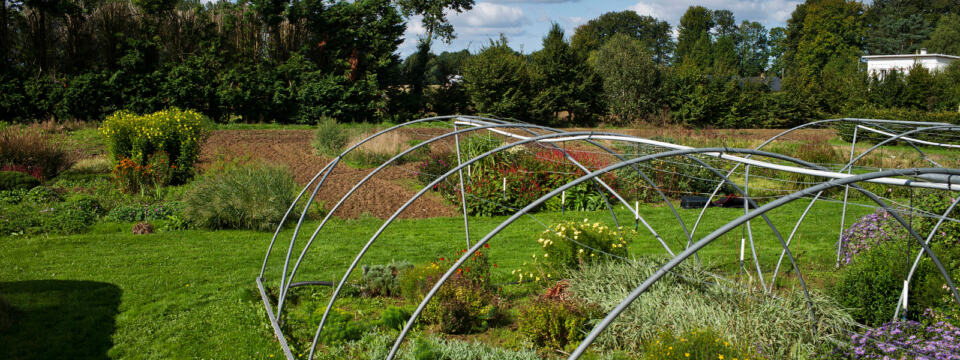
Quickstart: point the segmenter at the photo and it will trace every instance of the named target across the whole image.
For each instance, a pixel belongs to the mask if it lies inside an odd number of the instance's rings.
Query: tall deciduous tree
[[[664,63],[668,62],[673,50],[673,44],[670,25],[666,22],[650,16],[640,15],[633,11],[628,10],[620,12],[609,12],[578,27],[571,39],[571,46],[579,52],[586,53],[599,49],[605,42],[617,34],[624,34],[638,40],[645,44],[657,63]]]
[[[453,26],[449,23],[446,17],[445,11],[450,10],[460,13],[464,11],[471,10],[474,4],[474,0],[397,0],[400,9],[405,16],[419,15],[422,16],[422,24],[426,32],[426,45],[429,50],[432,39],[437,38],[442,40],[447,43],[455,37]]]
[[[619,123],[628,123],[638,118],[652,114],[660,108],[660,72],[644,45],[638,41],[626,35],[618,34],[613,37],[598,50],[591,54],[589,60],[590,64],[603,80],[603,91],[609,112],[617,117]]]

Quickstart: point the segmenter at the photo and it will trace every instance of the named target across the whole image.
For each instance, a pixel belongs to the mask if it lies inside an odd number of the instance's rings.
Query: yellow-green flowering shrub
[[[580,268],[583,264],[587,264],[619,258],[626,258],[628,254],[628,239],[635,238],[637,234],[633,229],[622,229],[611,228],[599,222],[590,223],[586,218],[583,222],[569,221],[558,223],[538,235],[537,241],[541,248],[532,255],[530,264],[535,267],[536,271],[519,269],[512,272],[521,281],[530,280],[541,281],[556,280],[558,275],[567,270]]]
[[[158,154],[164,154],[169,161],[170,173],[168,183],[182,183],[192,177],[194,164],[199,156],[202,144],[208,138],[210,120],[205,116],[193,110],[181,110],[175,107],[150,114],[140,115],[127,111],[119,111],[109,116],[103,122],[99,130],[116,165],[127,158],[136,165],[145,166]]]

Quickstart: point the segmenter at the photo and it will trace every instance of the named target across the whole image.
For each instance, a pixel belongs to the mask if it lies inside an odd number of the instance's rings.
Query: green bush
[[[295,197],[297,186],[292,177],[284,168],[248,164],[229,167],[221,171],[208,172],[191,186],[184,195],[184,204],[183,215],[198,227],[210,229],[245,229],[266,231],[275,229]]]
[[[521,309],[517,318],[518,331],[538,347],[545,347],[563,350],[569,345],[579,344],[589,330],[588,321],[596,315],[594,309],[574,300],[568,299],[558,299],[546,297],[541,297]]]
[[[120,165],[123,160],[128,159],[133,165],[127,164],[123,167],[146,173],[165,173],[167,169],[156,168],[158,164],[157,156],[164,157],[163,165],[169,167],[169,176],[160,185],[184,183],[194,175],[194,165],[199,156],[202,145],[209,135],[209,118],[192,110],[181,110],[176,107],[146,115],[139,115],[126,111],[119,111],[107,117],[99,129],[115,164]]]
[[[0,190],[14,190],[29,189],[37,186],[40,184],[39,180],[25,173],[13,171],[0,171]]]
[[[330,313],[324,326],[323,330],[320,334],[320,341],[328,345],[351,341],[360,340],[363,335],[369,328],[368,324],[362,322],[355,319],[354,315],[341,309],[335,307]],[[325,308],[319,307],[313,314],[311,320],[317,325],[321,319]]]
[[[411,312],[399,307],[392,306],[385,309],[381,314],[380,323],[384,328],[398,330],[404,326],[411,316]]]
[[[314,134],[313,145],[319,154],[330,156],[337,156],[343,151],[350,137],[350,133],[345,126],[338,124],[335,119],[323,117],[318,123]]]
[[[445,272],[446,268],[441,268],[437,262],[431,262],[430,264],[422,265],[418,265],[402,273],[398,278],[398,286],[403,297],[412,302],[419,302]]]
[[[398,279],[401,273],[413,267],[413,265],[407,262],[391,262],[390,264],[384,265],[363,265],[362,269],[361,286],[361,292],[366,296],[396,296],[400,295],[400,289]]]
[[[877,244],[865,252],[859,253],[852,263],[843,269],[831,290],[838,303],[847,308],[854,319],[867,325],[876,326],[891,321],[905,280],[916,254],[921,249],[913,239],[896,238],[890,241]],[[908,295],[909,305],[908,318],[918,320],[923,318],[923,311],[929,308],[939,308],[952,300],[944,297],[945,281],[930,258],[924,255],[914,275]],[[940,243],[931,247],[948,271],[955,272],[960,268],[960,252],[955,245]]]
[[[691,330],[676,336],[672,331],[664,330],[654,339],[644,344],[644,359],[676,359],[680,360],[695,359],[764,359],[746,347],[732,342],[712,329],[711,328]]]
[[[438,325],[440,332],[447,334],[463,334],[481,332],[492,326],[500,323],[505,319],[506,313],[499,297],[490,289],[482,286],[464,277],[459,277],[448,280],[438,291],[423,312],[423,318],[426,322]]]
[[[63,141],[36,129],[13,126],[0,129],[0,170],[7,171],[16,171],[26,173],[40,180],[51,179],[72,166],[74,160],[68,151],[63,146]]]

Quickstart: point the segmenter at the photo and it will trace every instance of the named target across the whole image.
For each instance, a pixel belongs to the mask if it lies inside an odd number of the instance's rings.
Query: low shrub
[[[730,342],[756,349],[762,356],[770,358],[812,358],[822,345],[845,339],[854,325],[850,316],[830,298],[814,291],[810,293],[817,319],[816,324],[811,321],[806,301],[800,291],[785,291],[772,298],[762,290],[741,287],[721,281],[697,267],[696,263],[688,262],[676,268],[652,285],[625,310],[596,340],[594,348],[606,351],[622,350],[637,353],[643,352],[642,344],[655,341],[667,328],[677,337],[701,328],[723,329]],[[597,304],[603,313],[612,309],[635,288],[660,268],[665,260],[655,260],[640,258],[633,263],[621,262],[607,262],[592,264],[569,274],[570,295],[587,302]]]
[[[37,186],[41,183],[37,178],[21,172],[11,171],[0,171],[0,190],[14,190],[29,189]]]
[[[262,165],[247,164],[228,167],[221,171],[208,172],[191,186],[184,195],[183,216],[198,227],[210,229],[245,229],[265,231],[276,229],[295,197],[297,186],[292,177],[285,169]]]
[[[354,315],[342,309],[334,308],[329,315],[323,329],[320,334],[320,341],[329,345],[350,341],[360,340],[363,335],[371,326],[354,318]],[[314,312],[311,320],[318,325],[326,308],[321,307]]]
[[[89,195],[76,195],[57,205],[47,209],[41,210],[41,227],[38,232],[66,235],[81,233],[85,231],[89,226],[94,224],[103,212],[102,208],[95,198],[90,196]]]
[[[565,282],[560,282],[528,305],[520,309],[517,319],[518,331],[538,347],[545,347],[563,350],[569,345],[579,344],[589,330],[587,326],[588,321],[598,315],[595,307],[589,306],[571,298],[563,295],[563,289],[567,286]]]
[[[100,126],[100,132],[104,139],[116,167],[122,165],[120,170],[132,168],[130,177],[155,178],[157,173],[164,173],[163,178],[157,178],[161,185],[184,183],[194,175],[194,164],[199,156],[202,144],[208,138],[210,120],[203,115],[192,110],[181,110],[176,107],[146,115],[139,115],[126,111],[119,111],[107,117]],[[132,164],[121,164],[126,159]],[[140,174],[134,174],[139,166]],[[129,179],[117,179],[123,182]]]
[[[426,294],[445,272],[446,268],[441,268],[437,262],[433,262],[423,265],[418,265],[402,273],[398,278],[398,285],[404,298],[411,302],[420,302]],[[440,258],[441,262],[445,258]]]
[[[598,222],[590,224],[585,218],[583,222],[570,221],[559,223],[541,233],[537,241],[543,251],[542,256],[538,252],[534,257],[534,264],[541,265],[544,279],[553,279],[571,269],[577,269],[584,265],[602,261],[607,261],[618,258],[625,259],[628,255],[627,247],[629,238],[633,238],[636,233],[631,229],[618,231]],[[521,270],[520,280],[523,281],[523,275]]]
[[[337,156],[343,151],[350,138],[350,133],[345,126],[338,124],[333,118],[321,118],[318,123],[312,144],[319,154],[330,156]]]
[[[848,341],[849,346],[838,348],[831,355],[836,358],[851,359],[956,359],[960,358],[960,328],[944,322],[926,325],[916,321],[899,321],[886,323],[878,327],[859,334],[853,334]]]
[[[440,332],[447,334],[462,334],[480,332],[503,321],[506,316],[504,306],[499,297],[490,289],[482,286],[464,277],[456,277],[451,279],[441,286],[435,296],[423,311],[423,317],[426,322],[438,325]]]
[[[366,296],[396,296],[400,295],[400,290],[398,278],[402,272],[413,267],[413,265],[407,262],[391,262],[390,264],[384,265],[362,265],[361,288],[362,294]]]
[[[907,275],[920,247],[903,238],[879,244],[861,254],[850,264],[841,271],[831,290],[838,303],[847,308],[854,319],[867,325],[876,326],[892,320]],[[924,255],[916,270],[908,293],[909,306],[906,316],[911,319],[923,319],[923,311],[928,308],[936,308],[952,303],[952,297],[945,288],[945,281],[929,257]],[[955,273],[960,269],[960,249],[943,244],[936,244],[931,248],[947,269]]]
[[[387,329],[400,330],[404,326],[411,316],[411,312],[399,307],[393,306],[387,308],[381,313],[380,322],[381,326]]]
[[[63,146],[63,141],[36,129],[12,126],[0,129],[0,170],[22,172],[41,180],[51,179],[72,166],[74,160],[70,153]]]
[[[159,189],[169,184],[174,174],[176,167],[170,164],[168,156],[163,152],[159,152],[148,157],[146,163],[140,164],[128,158],[121,159],[113,168],[112,173],[120,189],[128,193],[139,193],[143,196],[149,191],[159,192]]]
[[[676,359],[680,360],[695,359],[762,359],[762,357],[750,351],[747,347],[733,343],[710,328],[704,329],[695,329],[676,335],[670,330],[664,330],[654,339],[644,343],[644,359]]]

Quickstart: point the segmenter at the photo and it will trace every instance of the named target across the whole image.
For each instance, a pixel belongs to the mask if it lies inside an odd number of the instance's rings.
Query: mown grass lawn
[[[271,234],[246,231],[175,231],[143,236],[129,234],[130,224],[99,224],[87,234],[61,237],[0,237],[0,293],[15,309],[13,329],[0,333],[0,359],[103,358],[282,358],[254,284]],[[464,247],[462,217],[396,221],[372,248],[362,264],[386,263],[394,259],[422,263],[440,256],[451,256]],[[380,219],[367,218],[356,220],[333,220],[316,241],[297,280],[337,280],[359,249],[382,223]],[[840,204],[819,202],[801,229],[794,252],[798,254],[809,283],[818,288],[829,281],[835,256],[834,249],[840,219]],[[531,217],[523,217],[493,240],[489,255],[498,266],[492,270],[496,281],[513,281],[510,271],[521,266],[537,251],[537,234],[545,229]],[[734,231],[701,252],[701,258],[716,270],[736,276],[741,231]],[[676,251],[686,241],[672,214],[663,206],[642,208],[642,214]],[[765,276],[773,269],[780,246],[762,221],[754,221],[753,228]],[[536,218],[547,225],[566,219],[612,222],[608,211],[535,214]],[[802,200],[769,213],[785,237],[807,202]],[[698,234],[702,236],[742,213],[741,209],[710,209]],[[640,238],[630,244],[631,255],[666,253],[641,227]],[[266,276],[269,284],[278,284],[281,256],[287,251],[285,242],[273,252]],[[471,223],[472,236],[479,238],[506,218],[474,218]],[[851,206],[848,223],[873,209]],[[691,227],[699,210],[682,210],[682,215]],[[622,221],[633,227],[632,217],[623,209],[617,209]],[[287,229],[280,238],[288,242],[292,229]],[[316,222],[304,227],[309,234],[316,228]]]

